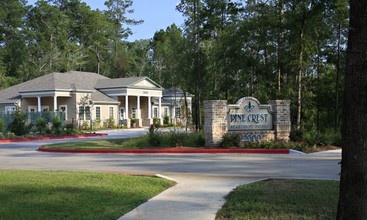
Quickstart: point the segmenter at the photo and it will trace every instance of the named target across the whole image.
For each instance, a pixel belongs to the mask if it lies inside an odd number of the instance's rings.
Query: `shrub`
[[[94,120],[92,124],[93,124],[93,127],[97,129],[98,128],[99,128],[101,124],[101,120],[98,118]]]
[[[115,120],[112,118],[108,118],[110,119],[105,120],[104,125],[104,127],[109,128],[115,128]]]
[[[56,118],[55,116],[52,120],[52,132],[55,134],[61,134],[62,128],[62,122],[60,118],[56,116]]]
[[[196,147],[204,147],[205,145],[205,140],[204,133],[202,132],[194,132],[192,133],[186,134],[186,136],[183,142],[183,146]]]
[[[36,124],[35,124],[37,132],[41,134],[44,134],[46,132],[47,124],[46,120],[42,117],[40,117],[36,120]]]
[[[294,128],[293,128],[290,133],[290,141],[297,142],[301,142],[303,138],[303,134],[302,130]]]
[[[8,126],[8,130],[18,136],[21,136],[29,133],[30,130],[26,123],[26,115],[22,112],[19,110],[17,110],[17,111],[13,113],[13,120]]]
[[[184,141],[187,137],[187,134],[182,132],[180,132],[176,129],[175,129],[170,132],[170,142],[171,146],[176,147],[184,146],[183,145]]]
[[[71,135],[71,134],[75,134],[76,132],[74,128],[74,124],[72,123],[66,123],[64,127],[65,127],[65,130],[66,134]]]
[[[0,133],[4,133],[5,129],[5,123],[3,119],[0,119]]]
[[[80,129],[84,130],[88,130],[90,127],[89,128],[90,122],[88,121],[82,121],[82,123],[80,127]]]
[[[160,127],[160,119],[158,117],[154,117],[153,120],[153,125],[156,127]]]
[[[165,115],[163,119],[163,124],[165,125],[169,125],[169,116]]]
[[[232,147],[239,147],[241,143],[241,135],[237,133],[225,133],[227,134],[223,135],[221,142],[219,143],[219,147],[225,148]]]
[[[151,125],[149,129],[148,138],[148,142],[150,146],[157,147],[161,144],[160,135],[160,133],[159,133],[157,128],[153,125]]]

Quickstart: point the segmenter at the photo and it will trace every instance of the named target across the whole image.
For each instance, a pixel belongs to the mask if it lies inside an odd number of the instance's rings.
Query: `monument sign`
[[[228,124],[228,131],[256,130],[273,130],[273,121],[271,111],[271,105],[261,105],[258,100],[252,97],[244,97],[239,100],[235,105],[229,105]]]
[[[204,102],[204,125],[205,141],[207,146],[217,146],[225,133],[236,133],[241,135],[241,142],[248,142],[281,141],[289,141],[289,135],[291,126],[290,117],[290,100],[272,100],[268,101],[268,104],[261,104],[255,97],[243,97],[237,101],[237,103],[233,105],[228,105],[226,100],[209,100]]]

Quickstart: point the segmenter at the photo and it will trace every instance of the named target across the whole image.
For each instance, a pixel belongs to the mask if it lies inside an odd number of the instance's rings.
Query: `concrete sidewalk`
[[[190,219],[195,220],[211,220],[215,219],[216,212],[221,208],[225,201],[224,196],[228,194],[234,188],[239,185],[251,183],[261,179],[234,177],[223,177],[191,175],[168,175],[179,183],[146,202],[125,215],[119,218],[119,220],[173,220],[186,220]]]

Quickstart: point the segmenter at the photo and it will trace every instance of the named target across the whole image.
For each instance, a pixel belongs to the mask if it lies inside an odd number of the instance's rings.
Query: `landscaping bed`
[[[11,171],[0,171],[0,214],[0,219],[77,219],[94,219],[98,220],[109,219],[116,219],[128,212],[169,187],[173,186],[174,182],[155,177],[141,176],[128,176],[119,174],[105,173],[77,172],[55,171]]]

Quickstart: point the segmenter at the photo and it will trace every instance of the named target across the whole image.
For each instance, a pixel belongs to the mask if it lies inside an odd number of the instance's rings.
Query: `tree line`
[[[164,87],[178,87],[195,95],[193,116],[197,129],[201,127],[202,101],[206,99],[225,99],[234,104],[242,96],[254,96],[262,102],[272,99],[291,99],[292,123],[297,130],[305,130],[317,133],[332,129],[338,132],[340,125],[344,74],[348,19],[348,2],[344,0],[181,0],[176,8],[185,18],[185,23],[181,26],[174,24],[155,33],[152,39],[138,40],[130,43],[125,39],[133,33],[128,27],[139,24],[144,21],[130,19],[129,15],[133,10],[133,0],[106,0],[106,10],[93,10],[85,3],[78,0],[38,0],[34,6],[27,6],[24,0],[4,0],[0,9],[0,87],[4,88],[54,71],[63,72],[71,70],[92,71],[109,77],[148,76]]]

